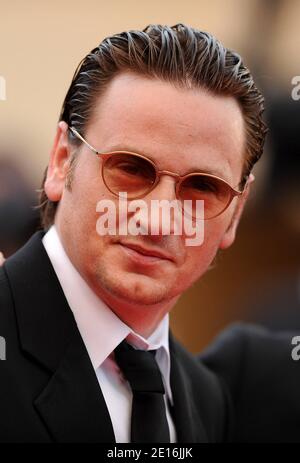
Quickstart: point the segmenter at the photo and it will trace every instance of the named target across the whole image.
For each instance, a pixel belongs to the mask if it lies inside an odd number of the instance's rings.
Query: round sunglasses
[[[154,189],[158,183],[162,175],[167,175],[175,178],[175,192],[177,200],[184,205],[185,201],[189,201],[188,212],[193,217],[197,217],[197,201],[204,201],[204,220],[215,218],[224,212],[229,206],[234,197],[242,195],[245,189],[247,181],[242,191],[237,190],[233,188],[223,179],[211,174],[199,172],[189,173],[182,176],[177,173],[165,170],[159,170],[154,162],[150,159],[143,155],[126,151],[100,152],[88,143],[75,128],[69,126],[69,129],[75,137],[82,141],[89,149],[102,159],[102,175],[104,183],[109,191],[114,195],[119,197],[119,192],[127,192],[127,199],[136,199],[144,197]]]

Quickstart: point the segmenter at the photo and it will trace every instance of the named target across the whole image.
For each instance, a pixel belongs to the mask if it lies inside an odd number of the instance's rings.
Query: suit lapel
[[[51,434],[56,442],[82,442],[91,443],[102,442],[106,443],[115,441],[112,425],[105,401],[99,387],[98,381],[87,353],[84,344],[79,340],[71,342],[58,368],[48,384],[39,396],[35,399],[35,406]]]
[[[172,409],[172,413],[177,433],[177,441],[180,443],[197,443],[208,442],[208,438],[202,421],[199,415],[194,399],[194,394],[190,382],[188,373],[185,369],[184,364],[184,359],[182,359],[176,342],[171,333],[170,334],[171,375],[170,376],[174,405]],[[200,392],[200,383],[199,385],[199,394]]]
[[[115,442],[112,425],[107,407],[94,370],[79,332],[73,315],[42,243],[43,232],[38,232],[31,238],[29,242],[5,263],[4,268],[9,279],[15,308],[21,347],[26,354],[51,374],[51,378],[34,402],[35,407],[52,437],[56,442]]]

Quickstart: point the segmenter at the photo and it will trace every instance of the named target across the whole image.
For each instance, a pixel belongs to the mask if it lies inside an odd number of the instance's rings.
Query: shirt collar
[[[72,312],[94,368],[96,370],[114,350],[117,345],[125,339],[136,348],[146,350],[157,350],[156,358],[164,378],[169,397],[172,398],[170,386],[170,364],[169,341],[169,318],[168,313],[163,319],[152,334],[146,339],[132,331],[130,327],[120,320],[114,313],[92,290],[71,262],[65,251],[55,226],[53,225],[45,235],[42,241]]]

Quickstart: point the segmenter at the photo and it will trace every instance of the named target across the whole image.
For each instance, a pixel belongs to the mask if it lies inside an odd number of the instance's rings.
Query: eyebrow
[[[113,145],[112,149],[106,150],[108,149],[99,151],[100,155],[102,153],[106,153],[120,151],[124,151],[142,155],[143,156],[144,156],[150,160],[156,165],[158,164],[156,160],[150,155],[149,154],[144,152],[139,149],[138,150],[133,147],[124,145],[120,146],[121,145]],[[195,166],[194,168],[194,166],[190,168],[182,175],[186,175],[192,173],[203,173],[217,176],[218,177],[225,180],[225,181],[229,182],[231,181],[227,178],[227,175],[224,176],[224,172],[219,171],[215,169],[207,168],[199,168]],[[166,170],[164,169],[157,169],[160,170]]]

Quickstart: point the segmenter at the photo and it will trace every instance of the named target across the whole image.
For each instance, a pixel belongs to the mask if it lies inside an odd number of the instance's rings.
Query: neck
[[[143,306],[139,304],[136,304],[131,301],[126,301],[110,296],[112,295],[101,294],[100,297],[121,320],[135,332],[146,339],[152,334],[165,316],[172,308],[175,304],[179,296],[161,304],[149,305]]]

